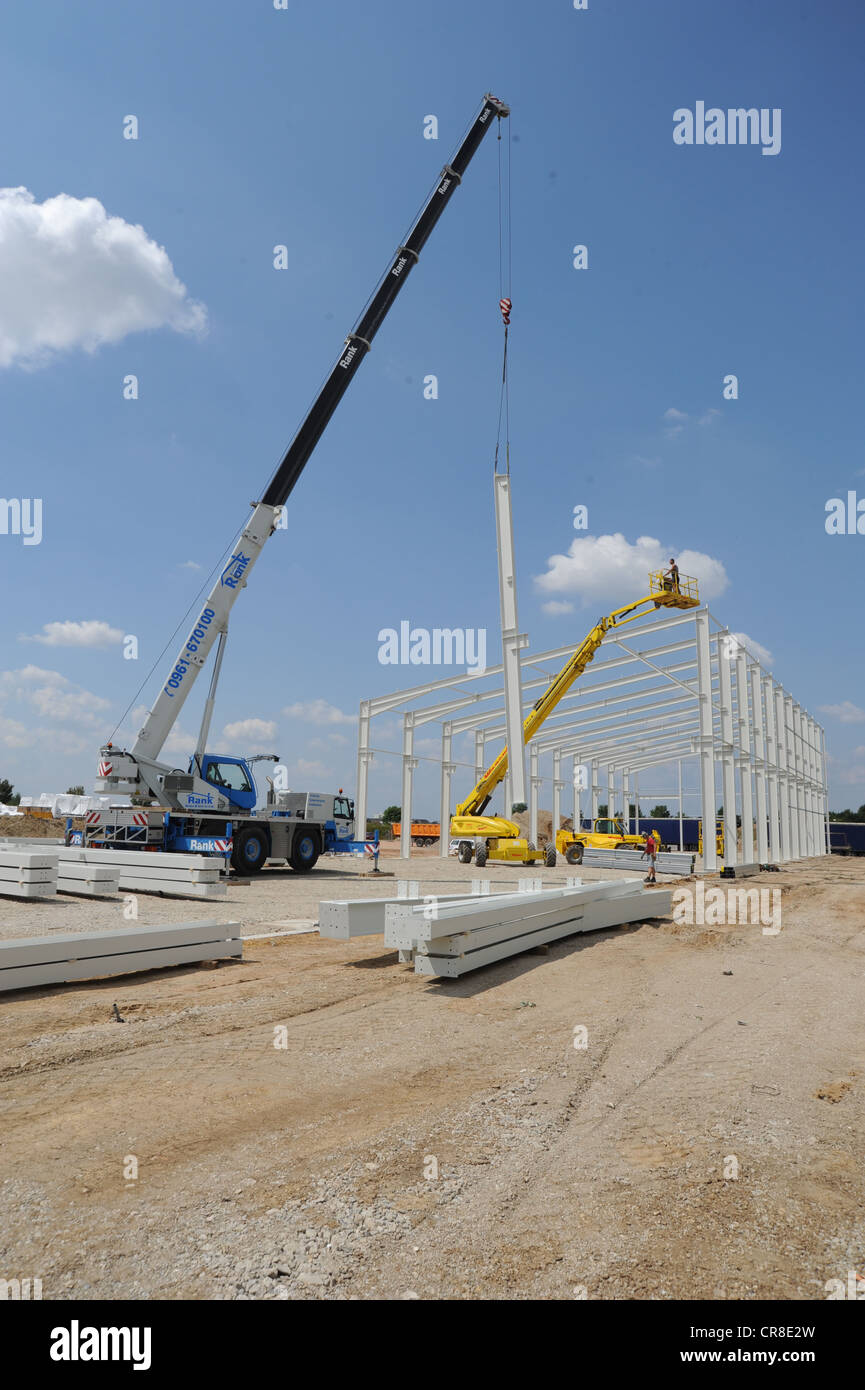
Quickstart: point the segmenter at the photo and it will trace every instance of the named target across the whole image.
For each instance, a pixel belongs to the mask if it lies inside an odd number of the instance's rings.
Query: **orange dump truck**
[[[418,847],[422,847],[434,844],[439,840],[441,832],[440,824],[413,821],[411,825],[411,839],[413,844]],[[392,823],[392,832],[395,839],[401,836],[401,822]]]

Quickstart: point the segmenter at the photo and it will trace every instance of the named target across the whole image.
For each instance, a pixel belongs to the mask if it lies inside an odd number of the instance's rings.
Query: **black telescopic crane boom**
[[[363,358],[369,350],[374,337],[480,143],[494,117],[507,117],[510,109],[493,95],[487,93],[480,111],[451,161],[443,170],[438,184],[425,205],[355,328],[346,338],[344,349],[275,472],[261,500],[272,506],[284,505]]]

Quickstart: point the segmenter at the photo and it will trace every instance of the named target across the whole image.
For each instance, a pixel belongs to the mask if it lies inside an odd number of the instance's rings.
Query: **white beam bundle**
[[[210,899],[224,898],[228,887],[222,859],[210,856],[156,851],[68,848],[58,851],[64,863],[75,863],[108,868],[117,874],[119,890],[124,892],[155,893]]]
[[[497,898],[421,907],[392,904],[386,910],[385,944],[405,949],[409,940],[414,953],[415,971],[418,975],[456,977],[493,962],[578,932],[593,931],[642,919],[670,914],[671,892],[644,888],[638,882],[618,881],[524,895],[501,895]]]
[[[0,850],[0,895],[23,898],[38,898],[55,897],[57,890],[58,866],[56,853],[19,847]]]
[[[623,850],[592,847],[588,846],[584,849],[581,863],[586,867],[605,868],[617,868],[648,871],[648,859],[639,849]],[[684,851],[661,851],[656,857],[656,871],[682,876],[690,875],[693,871],[695,857],[692,853]]]
[[[243,957],[239,922],[204,921],[167,927],[129,928],[115,932],[68,934],[0,941],[0,992],[169,967],[215,959]]]
[[[57,891],[98,896],[119,892],[161,893],[176,896],[207,898],[222,898],[226,895],[227,881],[222,857],[142,850],[97,849],[69,846],[54,840],[44,841],[33,839],[18,842],[10,836],[0,846],[0,852],[18,853],[20,844],[53,856],[55,864],[59,863]]]

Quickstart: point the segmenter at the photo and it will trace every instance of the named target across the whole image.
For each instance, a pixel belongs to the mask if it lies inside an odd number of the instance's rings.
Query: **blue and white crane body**
[[[335,365],[234,545],[207,597],[131,749],[120,749],[110,743],[101,748],[96,792],[133,795],[151,804],[89,812],[86,843],[160,848],[230,856],[234,866],[244,873],[258,869],[269,859],[286,859],[298,872],[312,868],[321,853],[329,850],[363,852],[370,842],[353,838],[354,808],[350,799],[340,794],[294,793],[271,782],[266,806],[256,810],[257,794],[249,759],[205,752],[231,611],[277,523],[290,494],[387,313],[486,132],[510,110],[488,93],[475,119],[399,249],[354,330],[348,335]],[[196,750],[184,771],[160,759],[164,745],[214,645],[217,649]]]

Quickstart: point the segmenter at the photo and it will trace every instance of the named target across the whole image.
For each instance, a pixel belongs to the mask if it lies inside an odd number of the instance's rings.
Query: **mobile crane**
[[[130,751],[108,743],[101,748],[95,791],[131,795],[148,804],[89,813],[85,843],[176,850],[230,856],[235,868],[248,872],[261,868],[267,858],[285,858],[297,872],[312,869],[323,849],[363,851],[366,841],[351,839],[355,811],[349,798],[313,793],[292,793],[271,783],[265,810],[256,811],[257,793],[248,758],[205,753],[227,634],[229,616],[310,457],[401,288],[488,129],[509,115],[509,107],[488,93],[474,121],[448,164],[351,333],[321,390],[233,546]],[[160,753],[214,644],[216,649],[211,680],[195,751],[184,771],[160,760]]]
[[[466,799],[458,805],[451,821],[451,835],[459,840],[458,855],[461,862],[468,863],[474,857],[477,867],[483,867],[489,859],[528,863],[542,860],[550,867],[556,863],[556,842],[541,851],[520,836],[519,826],[508,818],[483,814],[496,788],[503,780],[508,768],[508,756],[506,746],[482,776]],[[650,608],[672,607],[686,609],[699,605],[697,580],[680,574],[676,583],[660,570],[649,574],[649,593],[600,619],[566,663],[523,722],[523,741],[526,745],[536,735],[547,718],[593,659],[607,632],[646,615]]]

